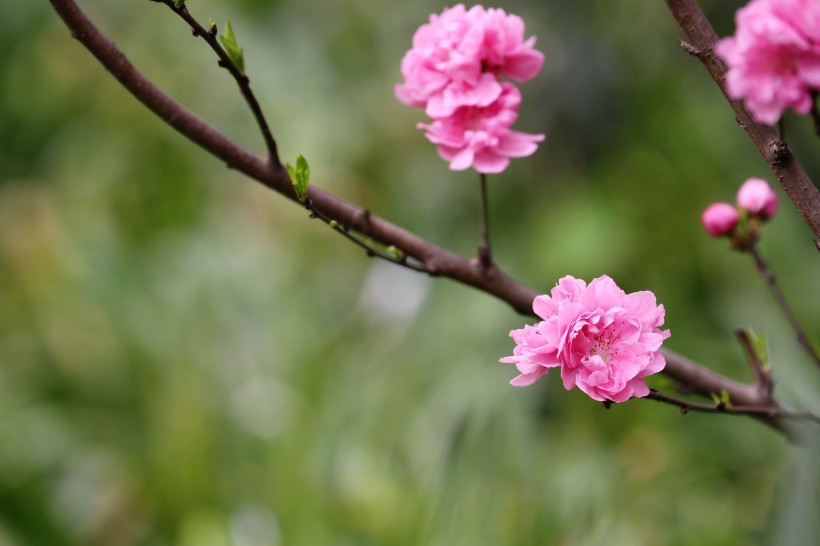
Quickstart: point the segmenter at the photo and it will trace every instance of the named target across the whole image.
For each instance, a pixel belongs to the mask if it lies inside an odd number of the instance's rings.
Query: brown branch
[[[135,68],[108,38],[104,37],[72,0],[49,0],[72,33],[131,94],[172,127],[226,164],[289,199],[298,201],[285,169],[271,170],[265,158],[252,153],[232,141],[166,95],[140,73]],[[491,263],[489,269],[446,250],[357,206],[310,185],[308,192],[312,210],[326,218],[356,229],[359,233],[399,249],[429,274],[443,276],[485,292],[507,303],[519,313],[534,316],[531,303],[538,293],[512,279]],[[663,350],[667,365],[663,373],[686,386],[691,392],[706,396],[726,391],[734,402],[743,406],[771,408],[773,401],[760,395],[755,386],[738,383],[703,367],[669,350]],[[779,429],[770,419],[767,423]]]
[[[766,396],[771,396],[773,389],[773,382],[771,376],[771,371],[764,364],[759,357],[757,349],[754,345],[749,329],[743,328],[739,328],[735,333],[739,340],[755,377],[755,382],[759,390]]]
[[[194,37],[198,36],[204,39],[219,58],[219,65],[227,70],[235,80],[243,97],[248,105],[261,132],[267,148],[270,162],[275,173],[282,169],[282,164],[277,150],[277,146],[261,108],[255,96],[250,87],[250,79],[237,67],[217,40],[216,27],[205,29],[190,13],[185,5],[177,7],[173,0],[150,0],[164,4],[185,21],[191,27]]]
[[[741,101],[735,100],[728,95],[725,81],[726,67],[722,60],[715,54],[713,47],[718,37],[696,0],[664,0],[679,25],[687,37],[688,43],[681,44],[687,52],[700,60],[731,105],[735,113],[738,124],[745,130],[795,206],[815,236],[815,245],[820,251],[820,193],[808,176],[785,142],[779,138],[776,128],[755,122],[753,118]]]
[[[733,402],[728,404],[720,403],[715,404],[699,403],[668,396],[652,389],[645,399],[652,400],[676,406],[680,408],[682,415],[691,411],[696,412],[713,413],[731,415],[745,415],[763,421],[793,439],[795,431],[788,425],[787,420],[802,421],[820,425],[820,417],[810,412],[795,412],[781,407],[775,404],[771,405],[749,406],[737,405]]]
[[[757,270],[769,287],[778,305],[782,311],[794,333],[799,346],[805,350],[818,368],[820,368],[820,356],[812,345],[805,332],[800,325],[791,307],[777,282],[773,272],[759,250],[756,244],[753,243],[746,248],[753,258]]]

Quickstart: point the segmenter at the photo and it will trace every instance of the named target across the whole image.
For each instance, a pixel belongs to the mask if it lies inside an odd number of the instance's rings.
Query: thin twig
[[[310,199],[307,199],[304,204],[305,208],[310,211],[312,218],[318,219],[329,226],[333,230],[364,250],[369,257],[376,257],[416,272],[434,274],[435,272],[427,267],[422,263],[417,263],[408,262],[406,255],[402,251],[401,256],[396,256],[387,252],[383,251],[371,243],[365,238],[358,236],[351,231],[350,227],[339,223],[322,212],[314,208]]]
[[[768,264],[760,252],[756,244],[752,244],[746,250],[750,253],[754,260],[756,268],[767,284],[795,334],[798,343],[809,355],[817,366],[820,368],[820,356],[814,348],[798,322],[796,317],[788,301],[780,288],[772,271]]]
[[[277,172],[281,171],[283,167],[278,154],[276,141],[273,137],[266,119],[258,102],[250,87],[250,81],[247,75],[233,62],[217,39],[217,33],[206,28],[193,17],[186,6],[177,7],[173,0],[150,0],[164,4],[185,21],[191,28],[194,36],[198,36],[204,39],[219,58],[219,65],[227,70],[235,80],[256,121],[265,142],[272,168]]]
[[[755,382],[763,396],[771,396],[773,389],[773,383],[771,379],[771,371],[764,366],[752,341],[748,329],[742,328],[735,331],[740,342],[755,377]]]
[[[482,212],[481,216],[482,220],[481,222],[480,241],[478,248],[478,260],[481,267],[484,271],[490,270],[492,264],[491,248],[489,234],[489,205],[487,185],[487,175],[484,173],[480,173],[480,182],[481,204]]]
[[[649,394],[645,398],[679,407],[684,415],[690,411],[710,413],[719,413],[733,415],[746,415],[774,422],[780,419],[803,420],[820,425],[820,417],[810,412],[796,412],[785,409],[777,405],[763,406],[746,406],[720,403],[716,404],[698,403],[672,397],[651,389]]]

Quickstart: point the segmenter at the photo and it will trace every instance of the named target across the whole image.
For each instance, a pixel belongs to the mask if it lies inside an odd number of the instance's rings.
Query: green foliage
[[[310,169],[307,161],[302,154],[299,154],[296,161],[296,167],[294,168],[290,163],[286,163],[286,168],[298,200],[304,203],[308,196],[307,189],[310,178]]]
[[[236,66],[240,73],[244,74],[245,67],[244,62],[244,50],[238,46],[235,36],[232,29],[231,23],[227,22],[225,26],[225,34],[219,36],[221,42],[226,52],[232,63]]]

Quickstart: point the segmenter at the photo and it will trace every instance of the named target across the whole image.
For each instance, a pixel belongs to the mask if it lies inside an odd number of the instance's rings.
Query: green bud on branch
[[[286,168],[298,200],[303,203],[304,203],[308,196],[307,189],[310,177],[310,169],[307,161],[300,153],[296,161],[296,165],[295,169],[290,163],[286,163]]]
[[[225,28],[225,35],[220,36],[220,40],[229,58],[239,71],[240,73],[244,75],[244,54],[243,49],[238,47],[230,22],[227,22]]]

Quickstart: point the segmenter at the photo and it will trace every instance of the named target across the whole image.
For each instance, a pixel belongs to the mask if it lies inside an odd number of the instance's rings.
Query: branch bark
[[[281,168],[273,170],[267,158],[255,154],[237,144],[166,95],[140,73],[114,44],[99,31],[72,0],[49,0],[70,31],[129,92],[165,122],[210,153],[225,162],[228,167],[237,170],[293,201],[297,200],[286,171]],[[534,316],[532,302],[538,292],[515,281],[494,265],[485,268],[476,260],[469,260],[444,249],[357,206],[311,185],[308,190],[313,209],[330,219],[349,226],[388,245],[393,245],[422,264],[425,271],[432,275],[446,277],[489,294],[507,303],[520,314]],[[754,385],[741,384],[703,367],[672,351],[664,350],[667,365],[663,373],[687,387],[692,392],[705,396],[726,391],[734,404],[755,409],[749,413],[783,433],[784,429],[779,406],[773,398],[761,395]]]
[[[816,248],[820,251],[820,193],[787,145],[779,136],[776,128],[755,122],[753,118],[742,102],[731,98],[728,93],[725,82],[726,66],[713,50],[718,37],[696,0],[664,0],[676,21],[687,37],[688,43],[681,44],[688,53],[699,59],[731,105],[738,123],[747,133],[814,235]]]

